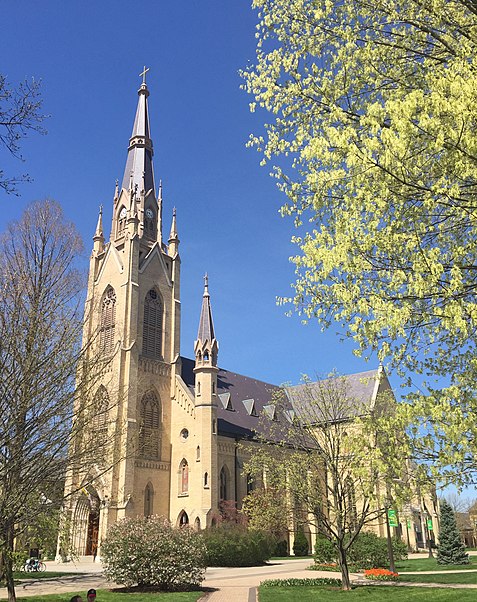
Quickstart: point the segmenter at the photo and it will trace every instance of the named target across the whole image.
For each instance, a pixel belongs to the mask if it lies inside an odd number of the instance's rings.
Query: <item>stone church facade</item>
[[[259,425],[259,416],[264,413],[273,418],[272,394],[278,387],[222,369],[218,366],[218,343],[214,329],[208,284],[206,276],[200,311],[197,303],[199,327],[192,360],[181,356],[180,343],[181,310],[180,287],[181,263],[175,213],[171,217],[169,237],[163,238],[162,187],[156,188],[153,167],[153,150],[148,117],[148,86],[143,82],[138,92],[138,102],[122,184],[116,186],[110,237],[105,241],[101,211],[93,239],[85,314],[84,343],[90,345],[92,354],[105,358],[105,368],[95,391],[97,403],[107,408],[107,420],[92,419],[91,429],[103,433],[113,445],[111,468],[102,472],[100,461],[86,472],[69,470],[66,481],[66,492],[70,494],[65,511],[71,530],[72,547],[78,557],[99,555],[101,543],[110,525],[123,517],[154,514],[167,516],[175,524],[191,524],[198,529],[213,525],[223,500],[239,507],[250,486],[243,472],[243,450],[238,443],[250,438]],[[381,390],[390,386],[386,378],[377,370],[354,376],[360,394],[372,404]],[[368,385],[360,384],[364,375]]]

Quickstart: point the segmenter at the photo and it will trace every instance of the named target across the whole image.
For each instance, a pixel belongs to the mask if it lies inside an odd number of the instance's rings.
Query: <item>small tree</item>
[[[370,407],[361,399],[355,399],[348,377],[333,377],[314,383],[308,382],[285,395],[284,391],[275,399],[277,420],[272,421],[263,416],[261,441],[262,445],[251,451],[251,457],[245,468],[258,481],[262,480],[266,488],[281,492],[287,524],[299,523],[310,525],[332,543],[342,575],[343,590],[351,587],[348,566],[349,551],[362,528],[382,517],[396,482],[396,468],[405,464],[404,457],[407,452],[407,442],[404,433],[386,434],[386,450],[379,445],[381,434],[374,426],[383,424],[375,417],[357,419],[370,413]],[[376,487],[383,474],[389,484],[389,490],[380,495]],[[392,401],[382,398],[373,405],[376,411]]]
[[[65,221],[61,208],[56,202],[49,200],[31,204],[18,222],[13,222],[0,237],[0,549],[2,569],[7,585],[9,602],[15,602],[12,556],[15,539],[38,521],[39,516],[46,518],[61,505],[63,486],[67,465],[87,469],[100,454],[107,466],[111,446],[92,433],[85,432],[85,424],[98,413],[92,396],[105,365],[98,360],[86,362],[86,350],[81,347],[83,274],[78,270],[77,263],[83,245],[74,225]],[[78,409],[73,421],[73,406]]]
[[[442,500],[440,507],[440,527],[437,560],[438,564],[455,565],[469,564],[469,557],[465,550],[465,546],[461,539],[457,526],[454,512],[446,500]]]
[[[295,556],[307,556],[309,551],[309,546],[304,531],[302,524],[298,525],[295,533],[295,537],[293,545],[293,551]]]
[[[164,591],[182,590],[192,586],[199,586],[205,575],[205,565],[206,552],[202,535],[188,526],[174,528],[168,520],[160,516],[127,518],[109,528],[107,539],[103,543],[101,549],[105,575],[115,582],[129,586],[137,585],[143,587],[155,586]]]

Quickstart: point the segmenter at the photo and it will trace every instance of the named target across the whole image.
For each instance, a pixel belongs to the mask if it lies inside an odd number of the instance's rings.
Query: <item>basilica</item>
[[[114,442],[112,460],[107,470],[102,470],[100,459],[85,471],[70,468],[66,480],[67,505],[65,509],[71,530],[72,545],[77,556],[98,556],[109,526],[123,517],[155,514],[169,517],[173,524],[190,524],[199,530],[212,525],[222,502],[227,501],[239,507],[250,485],[243,471],[243,441],[250,441],[259,427],[259,417],[265,414],[274,420],[276,410],[272,401],[276,386],[219,367],[219,345],[213,322],[211,299],[207,277],[197,299],[197,340],[189,342],[194,358],[182,357],[180,346],[181,310],[179,238],[174,211],[165,229],[162,207],[162,187],[156,185],[153,167],[153,150],[148,113],[149,88],[144,80],[138,91],[137,108],[122,182],[116,185],[110,234],[106,240],[101,211],[94,234],[87,291],[83,344],[107,361],[94,393],[95,401],[107,411],[92,417],[90,428],[98,436]],[[357,397],[372,406],[381,390],[390,388],[386,377],[379,369],[349,377]]]

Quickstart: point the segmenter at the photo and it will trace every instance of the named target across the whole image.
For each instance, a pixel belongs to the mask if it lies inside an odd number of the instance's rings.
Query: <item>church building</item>
[[[148,113],[149,90],[144,80],[138,91],[138,103],[122,183],[116,185],[110,236],[105,240],[101,211],[93,239],[85,313],[84,343],[107,362],[94,394],[97,402],[108,410],[107,420],[92,419],[91,429],[115,442],[111,468],[103,472],[100,465],[90,467],[87,473],[71,469],[67,475],[66,491],[71,493],[65,512],[69,516],[73,549],[79,557],[97,555],[110,525],[122,518],[139,515],[164,515],[177,525],[190,524],[199,530],[212,525],[224,500],[239,507],[250,486],[243,472],[243,459],[239,441],[250,439],[259,427],[259,417],[264,413],[273,419],[275,410],[272,399],[276,386],[220,368],[218,336],[214,328],[209,282],[206,277],[200,306],[200,290],[197,296],[198,339],[189,343],[192,359],[182,356],[180,347],[181,305],[180,279],[181,269],[180,245],[175,210],[170,218],[168,237],[163,237],[162,185],[157,187],[153,167],[153,150]],[[376,370],[353,376],[358,393],[371,404],[382,388],[390,388],[386,376]]]

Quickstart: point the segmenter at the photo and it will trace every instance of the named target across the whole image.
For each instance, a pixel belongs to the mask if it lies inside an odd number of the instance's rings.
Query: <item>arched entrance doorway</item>
[[[100,502],[98,494],[91,486],[87,488],[82,493],[76,504],[73,517],[73,543],[76,553],[80,556],[86,556],[91,555],[95,557],[97,552],[98,544],[100,509]]]

